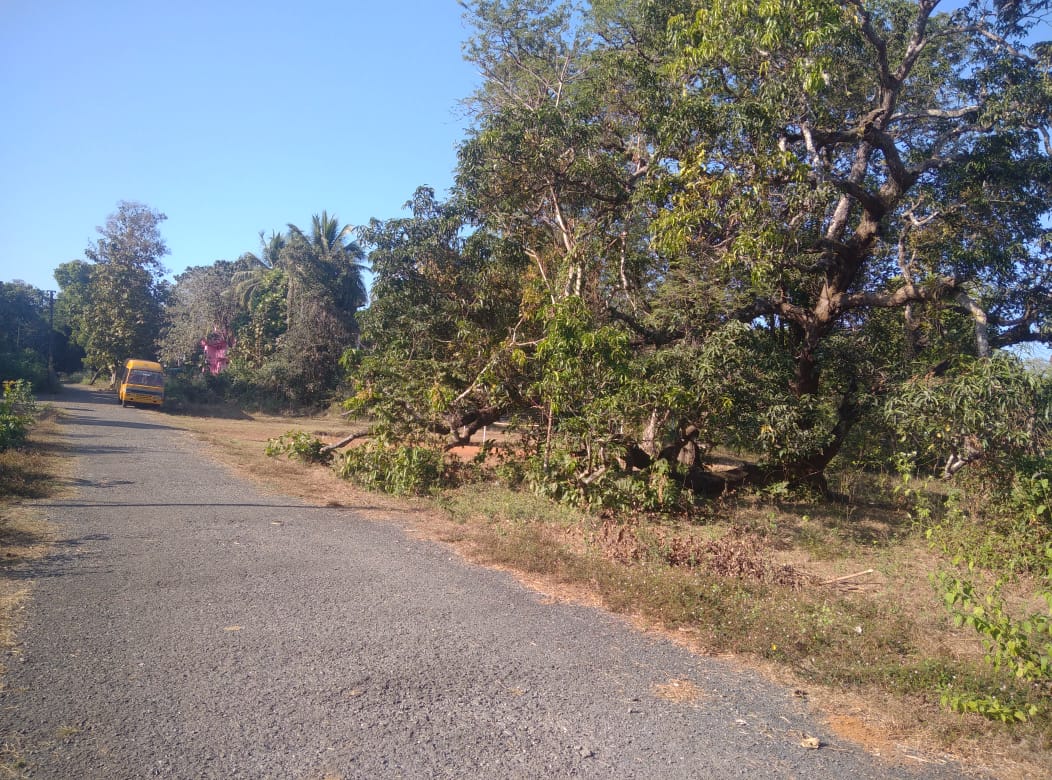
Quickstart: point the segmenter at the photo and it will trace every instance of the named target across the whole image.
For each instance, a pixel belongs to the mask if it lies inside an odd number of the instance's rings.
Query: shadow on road
[[[0,578],[21,581],[66,576],[71,573],[66,569],[66,565],[75,559],[82,558],[87,553],[82,549],[86,544],[108,541],[111,537],[106,534],[89,534],[79,537],[55,540],[49,543],[49,552],[41,558],[25,558],[17,556],[7,558],[0,565]],[[75,573],[79,576],[98,572],[100,569],[81,569]],[[36,538],[27,538],[28,543],[38,542]]]
[[[118,403],[116,391],[102,390],[83,385],[63,385],[59,393],[44,393],[37,396],[39,401],[50,403],[59,403],[76,394],[87,402],[114,405]]]
[[[143,423],[130,421],[116,420],[105,420],[94,417],[86,417],[78,416],[78,417],[67,419],[60,419],[59,422],[68,424],[107,427],[139,429],[150,429],[179,430],[171,425],[151,423]]]
[[[134,481],[128,480],[92,480],[80,478],[69,478],[61,481],[61,484],[78,487],[106,488],[123,485],[134,484]]]
[[[75,454],[80,456],[85,455],[95,455],[140,453],[152,451],[148,449],[139,447],[101,445],[93,446],[77,445]],[[90,436],[86,435],[67,434],[65,438],[95,438]]]

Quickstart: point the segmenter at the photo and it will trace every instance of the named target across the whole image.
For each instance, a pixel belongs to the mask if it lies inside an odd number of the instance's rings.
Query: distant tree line
[[[0,380],[25,380],[38,390],[48,387],[49,357],[54,372],[66,372],[80,370],[83,351],[72,341],[71,332],[60,316],[56,317],[52,308],[52,291],[41,290],[17,280],[9,282],[0,282]]]
[[[189,268],[167,282],[162,259],[169,252],[159,228],[167,216],[143,204],[123,201],[98,231],[100,237],[85,250],[85,257],[60,264],[54,273],[59,288],[52,311],[48,293],[18,282],[0,285],[0,358],[4,378],[27,378],[40,387],[46,382],[49,348],[55,357],[55,371],[88,370],[92,384],[103,374],[112,387],[126,358],[161,358],[174,372],[201,373],[203,340],[216,333],[231,346],[230,373],[199,389],[206,395],[287,409],[332,401],[341,377],[340,360],[345,350],[358,344],[356,313],[368,300],[363,279],[363,252],[350,236],[351,230],[326,213],[315,215],[308,231],[289,223],[287,232],[271,234],[257,254],[248,251],[236,260]],[[56,330],[49,338],[49,323],[53,316]]]

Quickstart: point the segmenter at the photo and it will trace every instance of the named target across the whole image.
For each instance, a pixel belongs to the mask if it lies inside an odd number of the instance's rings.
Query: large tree
[[[1049,134],[1052,100],[1048,45],[1027,45],[1025,34],[1049,4],[973,2],[951,14],[936,14],[938,0],[779,0],[761,3],[714,0],[670,21],[674,44],[667,66],[676,83],[677,113],[697,117],[692,126],[670,128],[662,142],[685,152],[663,171],[669,190],[655,229],[676,284],[659,291],[656,309],[666,291],[691,304],[672,322],[677,333],[703,335],[726,319],[768,325],[771,336],[763,345],[781,353],[796,432],[807,443],[784,460],[793,478],[819,477],[843,442],[865,399],[894,390],[894,381],[962,352],[986,356],[991,348],[1051,338],[1047,328],[1052,284],[1047,227],[1052,202]],[[890,326],[897,311],[903,338]],[[960,338],[968,322],[974,338]]]
[[[163,307],[170,289],[162,277],[164,269],[160,259],[169,252],[158,227],[167,216],[140,203],[121,201],[117,210],[98,231],[101,236],[85,250],[86,263],[66,264],[61,275],[55,274],[61,286],[64,280],[69,286],[69,295],[78,299],[69,309],[74,322],[73,335],[86,352],[85,362],[99,371],[109,370],[111,385],[115,384],[118,367],[129,357],[154,357],[163,321]]]
[[[182,361],[199,352],[201,340],[213,333],[220,333],[228,344],[234,341],[235,326],[244,318],[245,311],[239,300],[233,280],[244,267],[244,262],[217,261],[209,266],[194,266],[176,276],[166,313],[166,325],[161,345],[161,356],[168,362]]]
[[[755,461],[744,471],[754,478],[818,482],[854,431],[885,442],[889,418],[901,431],[902,402],[924,377],[990,376],[961,360],[1025,341],[1049,341],[1050,82],[1048,45],[1027,42],[1028,27],[1048,3],[973,3],[951,13],[938,13],[936,0],[655,0],[645,3],[478,0],[464,4],[476,31],[464,49],[484,79],[469,102],[476,119],[460,152],[454,203],[417,199],[412,220],[372,224],[369,235],[379,276],[367,328],[413,362],[410,378],[395,361],[369,363],[369,396],[395,420],[471,434],[459,421],[489,409],[524,417],[555,476],[584,486],[660,464],[701,488],[713,486],[703,458],[708,449],[727,444]],[[503,266],[499,292],[517,297],[516,315],[473,329],[456,300],[496,300],[462,238],[472,229],[475,243],[497,242],[526,262]],[[449,234],[452,212],[464,221]]]
[[[353,370],[356,391],[351,406],[384,420],[398,436],[416,439],[438,434],[449,445],[463,443],[483,427],[518,409],[521,401],[515,397],[517,375],[509,360],[508,344],[515,342],[524,257],[517,247],[481,231],[472,233],[461,203],[437,201],[433,190],[421,187],[407,204],[412,216],[384,221],[373,220],[359,231],[363,243],[371,249],[369,256],[374,274],[371,305],[362,317],[365,360]]]

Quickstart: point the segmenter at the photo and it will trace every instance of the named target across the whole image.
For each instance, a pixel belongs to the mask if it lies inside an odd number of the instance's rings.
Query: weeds
[[[29,428],[38,412],[33,398],[31,386],[26,380],[3,381],[3,391],[0,397],[0,451],[16,447],[24,442]]]
[[[316,437],[301,431],[289,431],[276,438],[269,439],[264,450],[267,456],[274,457],[281,455],[306,463],[329,463],[332,459],[331,452],[324,451],[324,443]]]
[[[366,488],[397,495],[426,495],[449,481],[444,478],[443,460],[440,453],[430,448],[411,445],[391,445],[381,440],[372,440],[349,450],[335,462],[334,469],[338,475]]]

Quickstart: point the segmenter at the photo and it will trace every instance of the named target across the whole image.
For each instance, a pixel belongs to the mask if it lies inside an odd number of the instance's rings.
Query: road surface
[[[120,407],[112,395],[71,387],[56,401],[65,411],[61,424],[75,454],[73,489],[64,499],[36,502],[59,534],[53,553],[40,563],[2,572],[34,584],[19,644],[5,659],[8,670],[0,700],[0,736],[7,765],[32,778],[703,778],[877,778],[960,777],[960,766],[887,764],[829,733],[794,694],[720,660],[698,657],[660,638],[643,635],[596,609],[550,603],[504,574],[462,562],[443,545],[415,540],[396,524],[367,522],[347,508],[319,508],[265,492],[218,467],[162,412]],[[821,749],[802,748],[805,737],[818,737]]]

